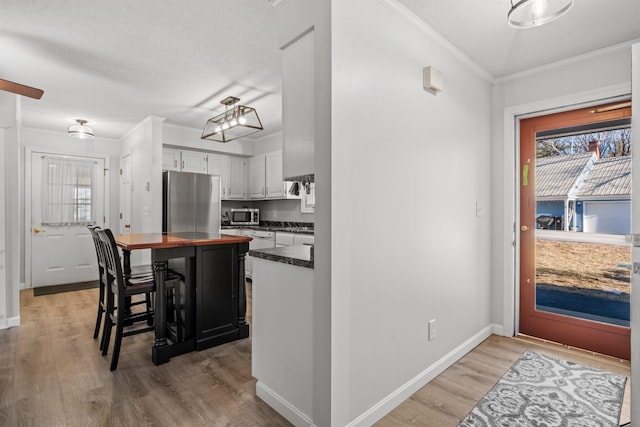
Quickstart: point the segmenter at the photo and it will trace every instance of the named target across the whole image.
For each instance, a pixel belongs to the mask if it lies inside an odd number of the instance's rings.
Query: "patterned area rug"
[[[622,406],[626,377],[583,366],[526,350],[503,377],[462,421],[458,426],[471,427],[487,426],[514,427],[554,427],[558,426],[577,427],[617,427]]]

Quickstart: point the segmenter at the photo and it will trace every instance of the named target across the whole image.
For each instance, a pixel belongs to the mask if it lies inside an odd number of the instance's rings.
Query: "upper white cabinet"
[[[249,197],[253,199],[263,199],[266,197],[265,184],[265,155],[252,156],[249,160],[248,178],[248,187]]]
[[[163,148],[163,170],[172,170],[219,175],[221,179],[221,200],[234,200],[298,198],[301,196],[289,195],[288,188],[292,183],[283,182],[282,152],[280,151],[248,157],[242,157],[208,153],[188,150],[179,150],[171,148]],[[300,193],[305,190],[300,186]]]
[[[246,199],[246,159],[241,157],[237,157],[229,156],[229,176],[228,195],[228,199]]]
[[[181,171],[187,172],[208,174],[207,159],[207,154],[202,152],[194,151],[181,151],[182,167]]]
[[[311,31],[283,49],[282,114],[283,126],[283,171],[285,178],[301,176],[314,173],[314,104],[315,100],[314,81],[314,32]]]
[[[265,157],[265,192],[266,198],[281,198],[285,197],[285,184],[283,180],[282,155],[281,151],[266,154]]]
[[[208,164],[208,173],[211,175],[216,175],[220,176],[221,188],[221,200],[228,200],[229,190],[229,157],[224,155],[209,154],[207,162]]]
[[[286,185],[283,180],[282,167],[282,152],[278,151],[261,155],[257,155],[250,158],[248,175],[249,179],[249,197],[253,199],[280,199],[285,198],[286,193],[285,191]]]
[[[169,148],[163,148],[163,154],[162,169],[164,170],[181,171],[181,154],[180,150],[173,149]]]

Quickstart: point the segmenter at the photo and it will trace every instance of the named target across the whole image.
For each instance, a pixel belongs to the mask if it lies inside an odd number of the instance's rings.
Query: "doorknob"
[[[41,229],[38,227],[34,227],[33,230],[34,233],[38,234],[40,231],[45,232],[47,231],[43,229]]]
[[[528,231],[529,229],[529,227],[525,225],[522,225],[521,227],[521,231]]]
[[[127,228],[127,229],[131,227],[130,224],[125,224],[124,227]]]

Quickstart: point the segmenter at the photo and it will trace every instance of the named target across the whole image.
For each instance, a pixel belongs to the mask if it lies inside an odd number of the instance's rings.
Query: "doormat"
[[[93,281],[81,282],[67,284],[48,286],[41,287],[37,287],[33,288],[34,296],[38,296],[55,294],[64,292],[68,292],[87,289],[96,288],[100,285],[98,280]]]
[[[522,427],[537,426],[579,426],[618,427],[625,387],[626,377],[588,367],[526,350],[508,371],[461,422],[459,426],[469,427],[488,426]]]

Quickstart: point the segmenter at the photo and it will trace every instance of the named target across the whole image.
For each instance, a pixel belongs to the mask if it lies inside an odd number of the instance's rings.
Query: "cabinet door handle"
[[[177,160],[174,160],[174,167],[177,168],[178,167],[178,163]]]
[[[182,169],[186,168],[185,167],[185,162],[183,159],[182,164]]]
[[[225,194],[225,190],[223,187],[222,191],[223,189],[223,197]]]

